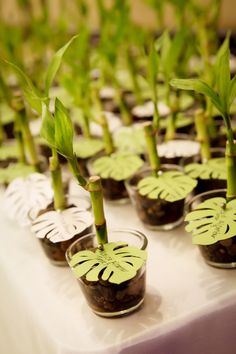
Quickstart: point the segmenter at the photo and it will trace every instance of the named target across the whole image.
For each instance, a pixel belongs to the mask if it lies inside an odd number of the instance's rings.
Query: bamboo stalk
[[[157,152],[156,139],[156,132],[154,128],[153,127],[151,122],[147,122],[145,123],[144,124],[144,128],[145,136],[147,147],[148,155],[152,171],[153,175],[157,177],[157,173],[160,168],[160,160]]]
[[[55,210],[64,210],[66,206],[66,203],[64,193],[62,178],[61,169],[58,157],[57,151],[54,149],[52,149],[52,155],[49,159],[49,166],[51,174],[53,187],[54,195],[54,206]]]
[[[227,190],[226,197],[227,201],[229,201],[233,199],[236,199],[236,153],[236,145],[235,141],[231,146],[228,141],[226,144],[226,158],[227,178]]]
[[[81,175],[79,166],[76,155],[75,154],[73,159],[68,159],[68,161],[71,167],[73,173],[77,181],[80,186],[86,189],[87,183],[86,179]]]
[[[103,195],[102,191],[101,178],[98,176],[93,176],[89,178],[88,189],[90,195],[94,219],[96,234],[99,245],[101,246],[106,243],[108,243],[107,230],[106,222],[104,213],[103,200]]]
[[[205,162],[211,158],[210,146],[209,139],[206,122],[206,117],[203,110],[198,110],[195,114],[195,123],[197,134],[197,139],[201,146],[201,158],[202,162]]]
[[[104,114],[101,117],[101,125],[103,133],[103,137],[105,148],[106,154],[110,155],[111,154],[114,152],[114,145],[112,137],[110,132],[109,129],[106,117]]]

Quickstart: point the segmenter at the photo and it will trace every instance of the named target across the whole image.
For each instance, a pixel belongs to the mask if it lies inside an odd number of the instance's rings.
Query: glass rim
[[[148,240],[146,236],[142,232],[135,229],[125,228],[116,228],[114,229],[108,229],[108,234],[114,232],[126,232],[134,235],[139,237],[143,240],[143,244],[141,248],[139,249],[144,250],[146,249],[148,244]],[[86,239],[87,238],[92,236],[96,238],[96,232],[94,231],[83,236],[74,241],[67,249],[65,253],[65,256],[68,264],[72,256],[71,255],[71,250],[74,246],[76,244]]]
[[[196,195],[189,200],[189,201],[185,203],[185,212],[189,212],[190,210],[190,205],[198,199],[205,196],[213,194],[222,193],[226,193],[227,191],[227,189],[213,189],[215,190],[210,190]]]
[[[139,170],[132,176],[127,179],[124,182],[126,187],[127,186],[136,189],[138,187],[135,185],[131,185],[130,182],[134,177],[145,172],[152,171],[151,167],[146,165],[147,166],[144,166]],[[179,171],[183,171],[183,167],[176,164],[161,164],[160,166],[160,170],[163,167],[173,167],[173,171],[174,169],[174,168]]]

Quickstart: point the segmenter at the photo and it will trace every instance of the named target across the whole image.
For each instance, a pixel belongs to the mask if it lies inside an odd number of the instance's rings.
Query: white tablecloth
[[[215,269],[205,264],[196,246],[191,245],[191,238],[181,227],[171,232],[161,232],[149,231],[143,227],[131,205],[117,206],[105,206],[109,228],[124,227],[134,228],[144,232],[149,238],[147,273],[147,288],[144,306],[141,310],[125,318],[113,319],[106,319],[98,317],[90,311],[77,283],[69,269],[56,267],[50,264],[43,252],[39,243],[32,235],[28,229],[21,229],[13,222],[8,220],[4,213],[4,206],[1,202],[0,219],[1,236],[0,259],[0,354],[118,354],[236,354],[236,271]]]

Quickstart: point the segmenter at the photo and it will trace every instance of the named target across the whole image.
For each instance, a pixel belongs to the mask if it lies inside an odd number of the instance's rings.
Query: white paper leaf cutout
[[[92,225],[93,219],[91,213],[87,211],[83,211],[79,208],[75,207],[71,207],[61,211],[49,211],[42,214],[33,221],[31,231],[39,238],[43,238],[47,237],[50,241],[54,243],[68,240],[72,238],[83,231],[87,228]]]
[[[108,87],[104,87],[100,90],[99,95],[101,99],[113,99],[115,96],[115,92],[114,88],[110,87],[106,86]]]
[[[154,106],[152,101],[148,101],[142,105],[135,106],[132,110],[132,114],[138,118],[142,119],[140,118],[152,117],[154,113]],[[158,102],[158,109],[160,116],[165,116],[169,114],[170,112],[170,110],[168,106],[163,102]]]
[[[200,144],[197,142],[189,140],[171,140],[165,143],[164,143],[157,146],[159,156],[162,157],[164,156],[168,158],[179,157],[184,157],[193,156],[199,153],[200,151]]]
[[[118,129],[121,127],[122,123],[121,124],[121,119],[116,115],[111,112],[107,111],[102,112],[105,116],[107,120],[109,129],[110,132],[113,133]],[[99,124],[92,121],[91,120],[90,127],[90,131],[92,136],[97,136],[102,137],[103,135],[102,127]]]
[[[11,182],[6,190],[4,195],[5,207],[6,212],[10,219],[16,220],[21,226],[25,226],[30,225],[31,221],[29,215],[37,215],[39,211],[46,208],[53,198],[53,191],[51,185],[50,179],[42,174],[38,173],[34,173],[24,178],[17,178]]]

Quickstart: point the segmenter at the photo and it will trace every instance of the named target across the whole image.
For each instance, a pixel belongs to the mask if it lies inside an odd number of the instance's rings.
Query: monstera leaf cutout
[[[143,154],[146,149],[146,144],[145,140],[144,131],[141,127],[125,127],[117,131],[114,135],[114,143],[117,149],[121,151],[129,152],[139,154]]]
[[[39,216],[33,221],[31,231],[39,238],[45,238],[45,237],[54,243],[68,240],[79,234],[87,228],[92,225],[93,219],[91,213],[87,211],[82,210],[76,207],[71,207],[61,211],[48,211],[44,213]]]
[[[73,145],[74,151],[77,157],[85,159],[93,156],[104,149],[104,145],[103,141],[99,139],[87,138],[80,138],[79,141],[75,142],[74,143]]]
[[[194,163],[187,165],[184,170],[189,176],[193,178],[208,179],[220,179],[225,180],[227,179],[226,162],[225,158],[214,158],[209,160],[205,163],[204,164]]]
[[[184,110],[183,111],[191,107],[194,103],[194,98],[191,96],[185,93],[182,93],[180,96],[179,102],[180,108],[180,110]]]
[[[188,223],[186,227],[186,231],[192,233],[193,239],[193,244],[206,245],[210,245],[215,243],[218,241],[227,239],[236,236],[236,200],[229,201],[227,204],[226,198],[216,197],[207,200],[197,206],[196,209],[189,213],[187,215],[185,219]]]
[[[1,121],[3,125],[14,122],[15,118],[15,113],[7,104],[3,103],[1,103],[0,106],[0,111]]]
[[[197,184],[197,181],[193,179],[181,172],[177,171],[169,171],[167,172],[163,172],[160,176],[156,177],[151,176],[143,178],[138,184],[138,191],[142,196],[146,196],[151,199],[156,199],[158,198],[163,199],[169,202],[172,202],[183,199],[192,191]]]
[[[104,156],[94,161],[92,165],[92,169],[94,173],[105,179],[110,178],[119,181],[124,180],[132,176],[137,170],[141,168],[144,162],[141,158],[136,155],[128,154],[120,152],[122,153],[115,153],[109,156]]]
[[[17,159],[19,156],[19,150],[17,145],[15,144],[8,144],[0,147],[0,160],[5,160],[11,158]]]
[[[50,202],[52,202],[53,196],[53,191],[51,185],[50,179],[43,175],[38,173],[34,173],[25,178],[18,178],[13,181],[8,187],[5,192],[4,197],[5,205],[5,209],[7,213],[10,218],[18,221],[20,225],[25,226],[29,225],[31,223],[30,216],[39,214],[38,213],[41,209],[45,209]]]
[[[92,282],[99,281],[99,279],[112,283],[119,284],[131,279],[135,277],[135,276],[146,260],[146,251],[137,248],[132,246],[128,246],[126,243],[120,242],[115,243],[108,243],[103,245],[103,249],[96,249],[95,251],[87,250],[80,251],[73,256],[70,262],[70,267],[72,268],[74,275],[78,278],[85,276],[87,280]]]
[[[0,183],[9,183],[13,181],[15,179],[19,177],[24,177],[33,173],[35,170],[33,166],[26,165],[21,163],[15,163],[17,164],[12,164],[5,168],[0,169]]]

